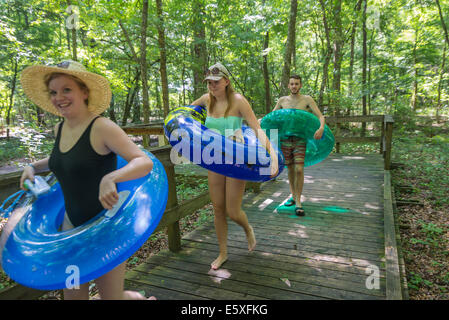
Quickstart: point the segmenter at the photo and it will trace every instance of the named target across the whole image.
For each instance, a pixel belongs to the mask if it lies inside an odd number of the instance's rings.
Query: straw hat
[[[30,66],[24,69],[21,74],[21,83],[24,91],[28,98],[40,107],[45,110],[56,115],[61,116],[60,112],[55,108],[51,102],[49,93],[45,81],[48,75],[55,73],[62,73],[74,76],[84,82],[89,89],[88,104],[88,110],[96,114],[100,114],[110,106],[111,96],[111,91],[109,83],[107,79],[97,74],[87,71],[85,67],[80,63],[72,60],[67,60],[53,66],[40,65]]]

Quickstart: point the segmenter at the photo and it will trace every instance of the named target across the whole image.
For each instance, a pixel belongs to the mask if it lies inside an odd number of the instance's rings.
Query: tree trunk
[[[72,46],[71,44],[72,52],[72,59],[75,61],[77,61],[77,38],[75,22],[74,20],[73,23],[70,27],[71,32],[71,36]],[[71,4],[71,0],[67,0],[67,4],[69,7],[73,4]],[[74,13],[72,14],[76,14],[78,13]],[[70,48],[70,45],[69,46]]]
[[[11,91],[9,99],[9,105],[7,111],[6,121],[7,129],[7,140],[9,140],[10,136],[10,134],[9,136],[10,131],[9,127],[11,123],[11,111],[13,107],[14,103],[14,96],[17,78],[18,65],[18,61],[14,56],[13,60],[14,66],[14,72],[13,77],[11,83]]]
[[[158,32],[158,41],[160,53],[160,70],[162,85],[163,107],[163,115],[164,119],[168,114],[169,110],[169,98],[168,85],[166,60],[166,55],[165,34],[163,17],[162,8],[162,0],[156,0],[156,6],[158,18],[157,28]]]
[[[282,73],[281,84],[281,90],[280,95],[287,95],[287,88],[290,75],[291,63],[293,52],[295,49],[294,47],[296,30],[296,26],[297,8],[298,4],[297,0],[291,0],[290,17],[288,30],[287,41],[284,56],[284,64]]]
[[[447,46],[448,44],[449,46],[449,37],[448,32],[444,19],[443,15],[439,1],[440,0],[435,0],[438,8],[440,18],[444,33]]]
[[[327,20],[324,1],[320,0],[321,7],[323,11],[323,24],[325,29],[326,43],[326,53],[323,65],[323,75],[320,87],[320,92],[318,102],[318,106],[323,113],[324,110],[323,105],[324,95],[324,91],[327,85],[328,79],[328,70],[329,64],[332,54],[332,48],[330,38],[330,31],[329,26]]]
[[[117,121],[114,107],[115,105],[115,99],[113,94],[112,93],[111,103],[109,108],[108,109],[108,113],[109,117],[113,122],[117,123]]]
[[[351,36],[350,53],[349,77],[348,92],[348,96],[352,98],[353,92],[353,79],[354,59],[354,55],[355,39],[356,35],[357,23],[358,12],[360,11],[361,7],[362,0],[359,0],[356,6],[355,13],[356,11],[356,16],[352,24]],[[346,113],[346,115],[350,115],[352,110],[350,106],[348,106]]]
[[[265,93],[265,111],[267,115],[271,110],[272,106],[270,90],[269,76],[268,67],[268,61],[267,63],[268,57],[268,53],[266,53],[263,57],[263,73],[264,77]],[[269,46],[269,31],[267,31],[266,34],[264,42],[264,50],[266,50]]]
[[[199,98],[204,92],[206,88],[203,81],[204,77],[204,73],[207,69],[207,49],[206,45],[205,18],[205,11],[204,4],[203,0],[192,0],[192,10],[194,14],[193,27],[194,36],[193,45],[193,59],[192,70],[193,74],[194,98],[195,99]]]
[[[362,114],[365,115],[367,114],[367,32],[366,27],[367,29],[366,23],[367,15],[366,17],[367,5],[367,0],[365,0],[363,10],[363,25],[362,29],[363,39],[363,47],[362,70]],[[362,122],[362,127],[361,136],[364,137],[366,132],[366,122]]]
[[[441,68],[438,85],[438,93],[436,111],[436,115],[435,113],[437,123],[439,123],[440,119],[439,120],[440,114],[439,116],[439,111],[441,107],[441,93],[442,81],[445,71],[445,66],[446,52],[448,44],[446,43],[444,47],[442,61]]]
[[[332,90],[333,92],[332,97],[332,101],[330,104],[334,109],[334,115],[340,115],[340,110],[341,74],[341,64],[343,55],[342,51],[343,47],[343,34],[342,30],[341,9],[341,0],[334,0],[333,13],[334,11],[334,22],[335,32],[333,54],[334,54],[333,61],[333,75]]]
[[[124,111],[122,121],[122,126],[125,126],[129,117],[131,113],[131,108],[133,105],[134,99],[135,101],[136,92],[138,89],[138,83],[140,76],[140,71],[139,68],[136,72],[134,79],[128,88],[127,98],[126,99]]]
[[[142,85],[143,109],[144,123],[149,123],[149,102],[148,87],[147,70],[146,49],[147,45],[146,40],[148,17],[148,0],[143,0],[142,9],[142,16],[141,35],[140,58],[141,75]],[[146,149],[149,145],[149,138],[146,134],[143,137],[143,145]]]
[[[415,40],[412,54],[413,60],[414,74],[413,89],[412,93],[411,102],[412,109],[415,113],[416,112],[417,104],[418,86],[418,82],[417,53],[417,46],[419,34],[418,35],[419,31],[418,26],[415,30]]]

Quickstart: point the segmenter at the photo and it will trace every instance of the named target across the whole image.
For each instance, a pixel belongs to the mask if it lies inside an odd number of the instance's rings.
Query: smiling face
[[[292,78],[289,79],[288,87],[291,93],[291,94],[295,95],[299,93],[299,89],[300,90],[302,86],[301,81],[300,79]]]
[[[48,88],[50,96],[50,100],[57,110],[65,117],[76,114],[87,109],[86,101],[88,97],[87,89],[81,87],[71,76],[61,75],[54,78],[48,82]]]
[[[221,79],[216,81],[214,80],[207,80],[207,86],[210,93],[216,97],[220,95],[226,94],[226,88],[230,82],[229,80],[223,77]]]

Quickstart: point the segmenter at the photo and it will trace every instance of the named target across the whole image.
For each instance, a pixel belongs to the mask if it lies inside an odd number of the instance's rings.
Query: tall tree
[[[168,89],[167,68],[167,63],[165,37],[164,21],[163,17],[162,4],[162,0],[156,0],[157,13],[158,19],[157,23],[158,37],[158,42],[160,53],[160,72],[162,85],[163,107],[163,113],[164,119],[168,115],[169,109],[169,93]]]
[[[263,65],[264,84],[265,90],[265,113],[268,114],[271,110],[272,106],[270,88],[269,78],[268,65],[268,52],[267,52],[269,44],[269,31],[267,31],[265,36],[264,43]]]
[[[334,32],[333,55],[333,68],[332,91],[332,101],[331,106],[334,110],[334,114],[339,115],[341,106],[340,105],[341,71],[341,67],[343,55],[343,46],[344,42],[342,20],[341,13],[342,15],[342,0],[333,0],[333,4],[332,11],[333,9],[334,24],[333,22],[335,33]]]
[[[326,43],[326,47],[324,60],[323,67],[323,74],[321,83],[320,87],[320,91],[318,101],[318,105],[322,112],[323,110],[324,90],[327,85],[328,79],[328,69],[330,61],[333,51],[331,44],[330,33],[330,29],[326,13],[326,8],[324,2],[324,0],[320,0],[320,2],[323,14],[323,23],[325,31]]]
[[[447,28],[445,23],[444,18],[441,7],[439,1],[440,0],[435,0],[437,5],[441,22],[442,27],[444,32],[445,38],[447,45],[449,45],[449,37]]]
[[[295,44],[296,30],[296,26],[297,8],[298,4],[297,0],[291,0],[290,7],[290,14],[288,30],[287,40],[285,48],[284,57],[284,64],[282,72],[281,85],[281,95],[287,95],[287,87],[290,75],[291,64],[292,60],[292,56],[295,49],[294,44]]]
[[[193,91],[194,99],[197,99],[204,91],[204,82],[203,84],[204,73],[207,68],[207,46],[206,46],[205,7],[204,0],[192,0],[191,5],[192,5],[193,21],[192,19],[193,37],[193,45],[192,50],[193,62],[192,66],[193,78]]]
[[[67,7],[68,5],[67,12],[71,15],[66,22],[66,28],[70,30],[71,34],[72,59],[76,61],[78,60],[77,55],[77,35],[76,31],[78,27],[78,13],[74,6],[72,6],[72,2],[71,0],[67,0]]]
[[[367,0],[365,0],[363,7],[363,27],[362,25],[363,43],[362,72],[362,114],[365,115],[367,114],[367,97],[368,93],[367,86],[367,27],[366,23],[367,17]],[[366,130],[366,122],[362,122],[362,129],[361,136],[364,138]]]

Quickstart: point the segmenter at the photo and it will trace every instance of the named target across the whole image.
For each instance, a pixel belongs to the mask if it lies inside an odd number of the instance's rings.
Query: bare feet
[[[224,262],[226,262],[227,258],[227,255],[224,255],[220,254],[217,259],[216,259],[211,263],[211,267],[214,271],[215,270],[219,269]]]
[[[253,226],[249,226],[250,230],[248,234],[247,233],[248,249],[249,251],[253,251],[256,245],[256,241],[254,231],[252,227]]]
[[[139,292],[135,291],[130,291],[126,290],[123,294],[124,294],[124,299],[127,300],[158,300],[153,296],[147,298]]]

